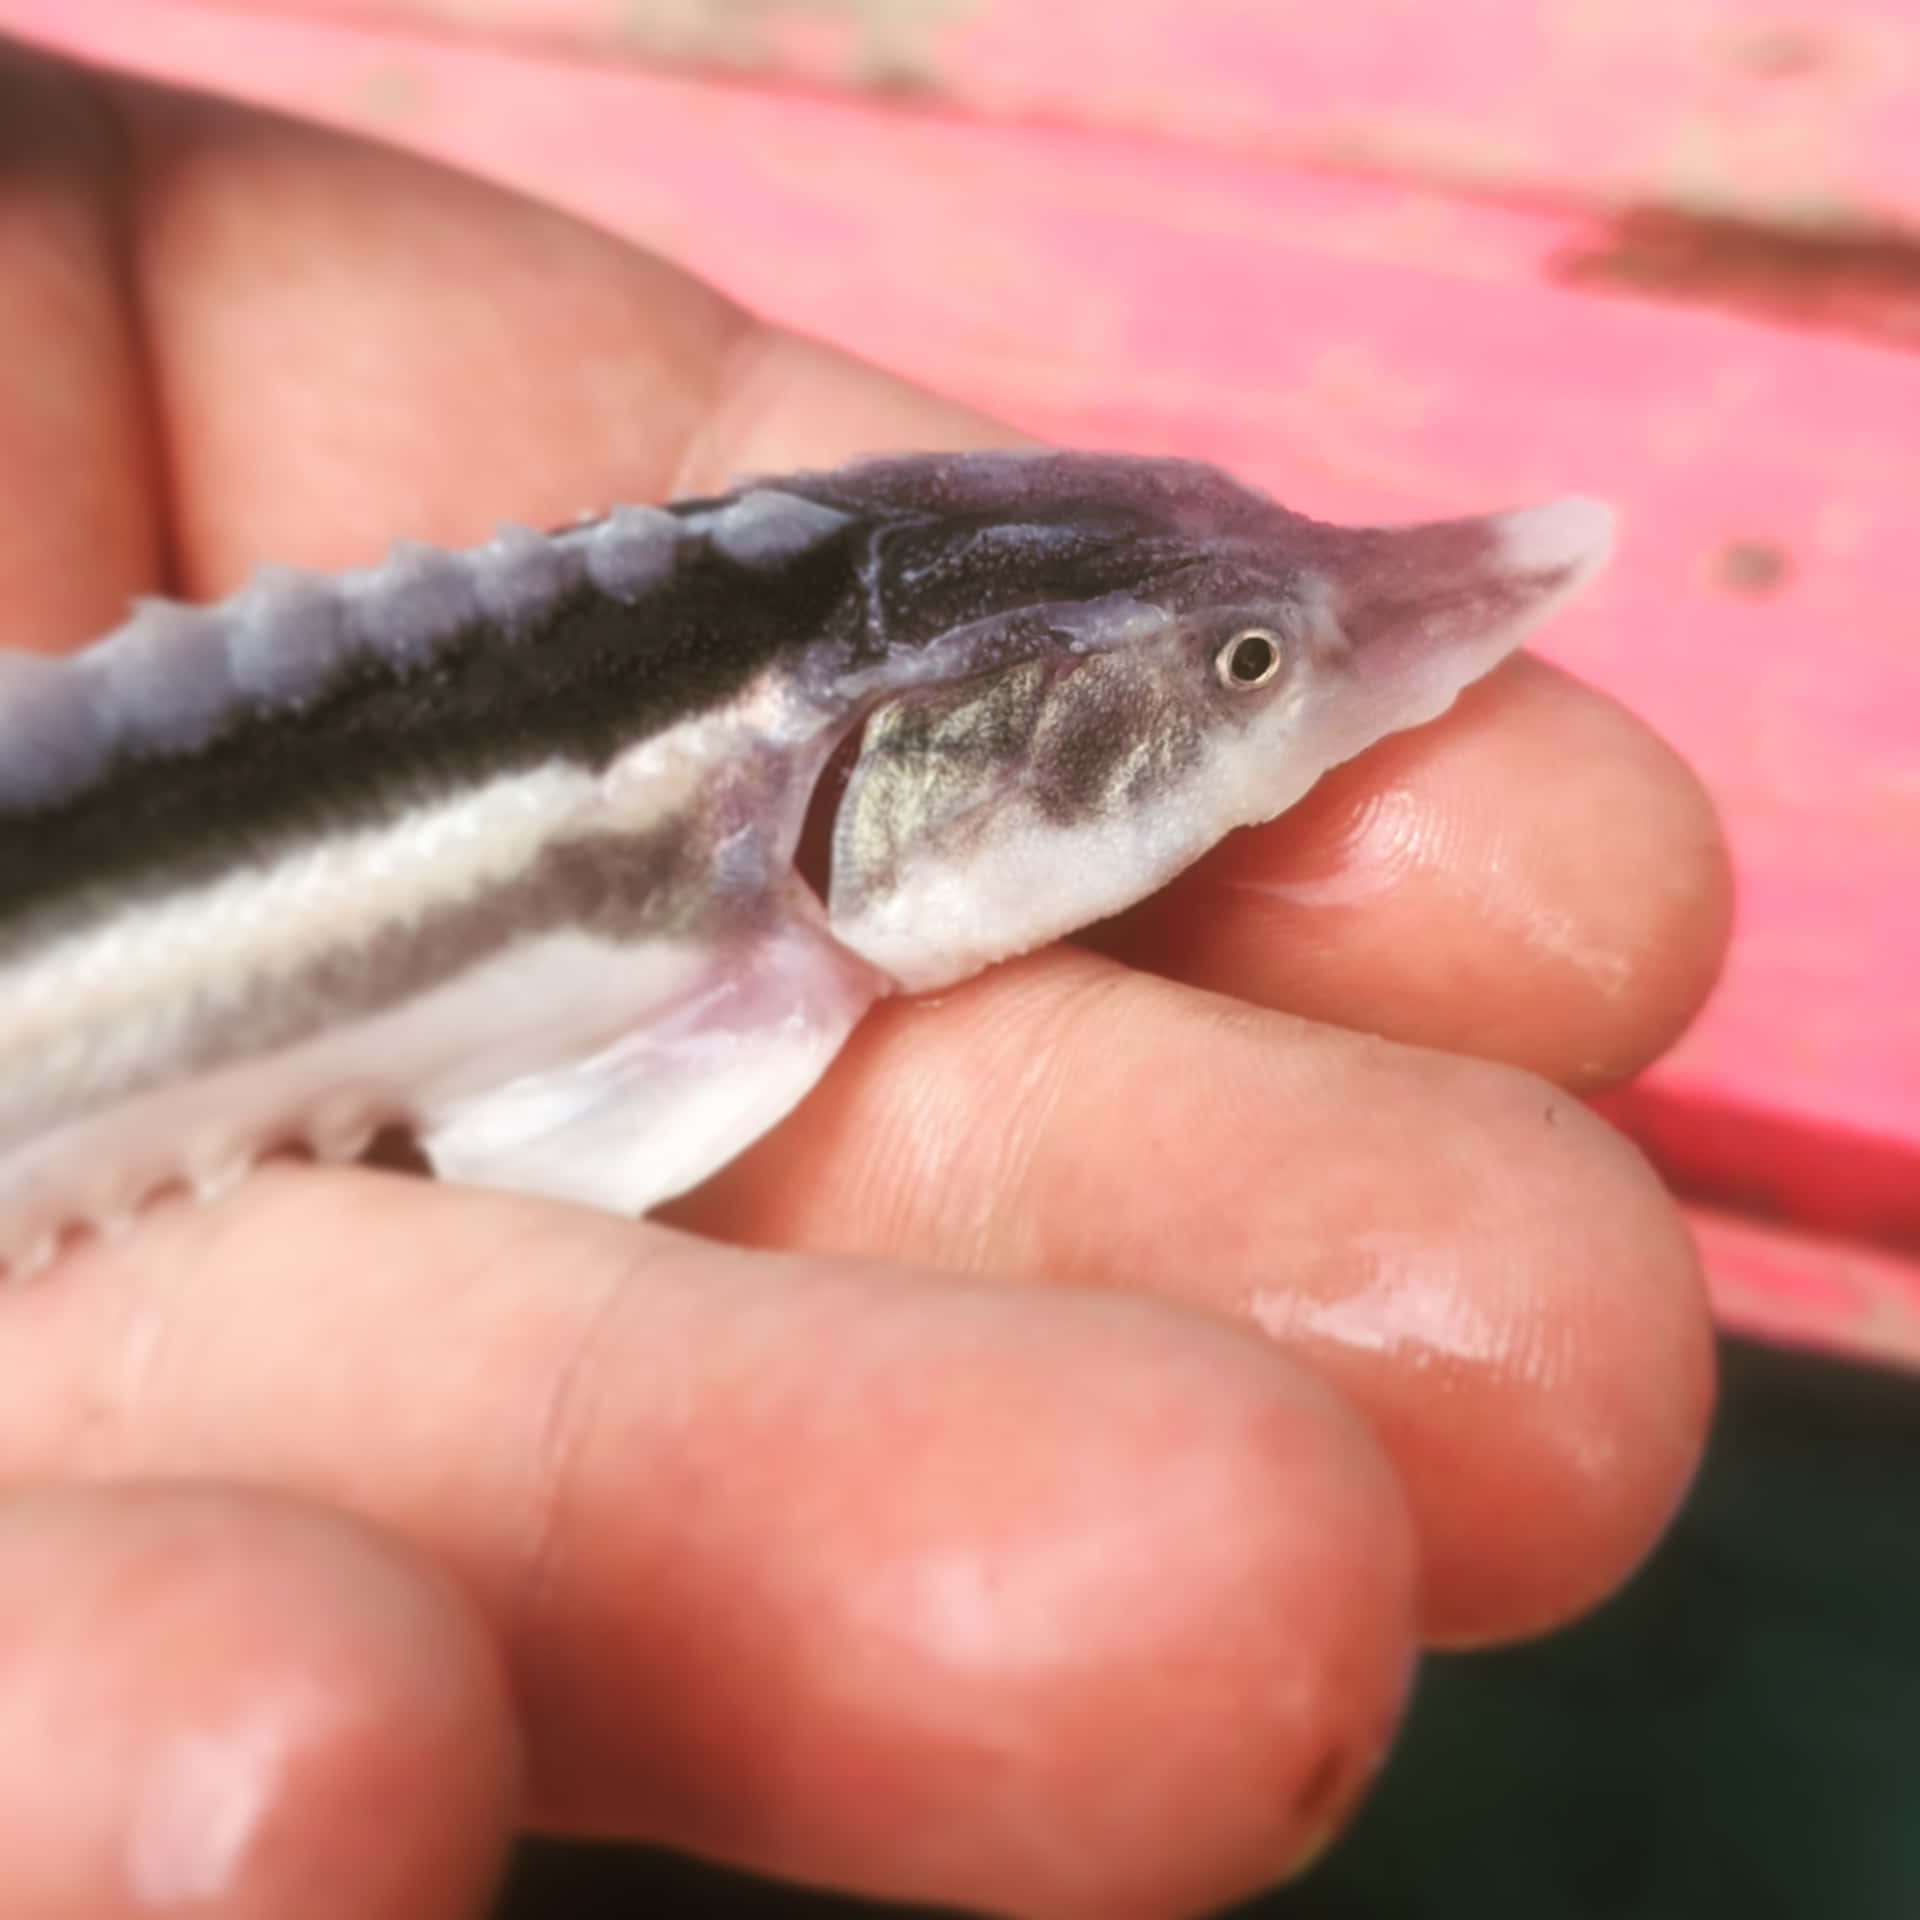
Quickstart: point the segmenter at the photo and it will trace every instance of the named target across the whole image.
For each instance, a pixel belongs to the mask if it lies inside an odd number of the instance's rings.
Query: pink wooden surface
[[[1351,0],[1315,7],[1230,0],[593,0],[280,0],[286,11],[350,21],[409,21],[438,30],[580,48],[601,57],[668,59],[906,95],[979,114],[1154,132],[1194,143],[1486,189],[1706,208],[1800,221],[1868,221],[1920,210],[1920,144],[1910,136],[1914,76],[1920,69],[1920,17],[1906,0],[1826,0],[1792,9],[1745,0]]]
[[[1760,1223],[1714,1209],[1694,1208],[1689,1217],[1713,1284],[1715,1304],[1723,1323],[1760,1338],[1875,1359],[1908,1369],[1920,1369],[1920,1296],[1911,1262],[1877,1247]]]
[[[1099,71],[1093,126],[1002,124],[815,92],[734,86],[376,25],[159,0],[0,0],[0,21],[97,57],[378,132],[528,188],[672,253],[753,305],[1063,440],[1192,452],[1221,460],[1304,508],[1336,517],[1414,515],[1580,488],[1621,500],[1629,529],[1621,564],[1587,605],[1555,627],[1545,650],[1643,711],[1702,767],[1731,823],[1743,886],[1742,926],[1725,984],[1694,1035],[1613,1107],[1700,1196],[1819,1228],[1799,1237],[1702,1215],[1720,1305],[1740,1325],[1914,1360],[1920,1272],[1884,1248],[1920,1245],[1920,409],[1919,253],[1895,237],[1826,254],[1768,231],[1613,226],[1572,195],[1505,203],[1412,178],[1330,177],[1256,143],[1140,137],[1113,102],[1150,95],[1149,32],[1167,30],[1156,0],[1110,3],[1104,43],[1142,56]],[[1391,48],[1363,48],[1337,8],[1275,27],[1269,12],[1197,3],[1180,11],[1248,41],[1167,40],[1169,97],[1190,101],[1216,55],[1287,104],[1275,74],[1346,59],[1382,115],[1413,125],[1519,100],[1532,41],[1478,37],[1483,70],[1435,53],[1425,80]],[[1849,81],[1879,105],[1802,180],[1920,208],[1920,145],[1880,137],[1903,111],[1920,127],[1920,49],[1909,21],[1885,4],[1823,11],[1868,68]],[[1660,299],[1634,297],[1633,249],[1665,248]],[[1442,11],[1462,38],[1521,11],[1487,3]],[[1614,176],[1575,140],[1561,158],[1595,193]],[[1583,136],[1620,160],[1627,148],[1598,100]],[[1663,9],[1703,33],[1736,17],[1724,6]],[[1651,9],[1620,7],[1644,40],[1664,45]],[[982,6],[965,17],[1007,36],[1010,14]],[[1547,77],[1577,95],[1570,53]]]

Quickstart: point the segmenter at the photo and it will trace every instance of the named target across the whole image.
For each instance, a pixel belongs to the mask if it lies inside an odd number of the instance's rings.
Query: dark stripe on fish
[[[419,667],[364,655],[347,662],[323,692],[300,706],[256,712],[191,754],[122,757],[80,795],[43,811],[0,817],[0,917],[13,920],[105,891],[116,906],[203,881],[233,867],[269,860],[293,841],[389,819],[407,806],[558,758],[594,769],[666,727],[723,703],[770,663],[797,649],[841,637],[856,654],[862,595],[851,543],[843,538],[812,548],[770,574],[696,546],[657,594],[630,605],[592,587],[575,587],[517,636],[481,619],[454,633]]]

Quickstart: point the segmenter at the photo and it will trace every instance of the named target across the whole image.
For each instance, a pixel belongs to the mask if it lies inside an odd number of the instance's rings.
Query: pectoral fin
[[[717,950],[711,975],[669,1008],[594,1053],[530,1073],[439,1108],[419,1126],[421,1146],[438,1175],[454,1182],[507,1189],[638,1214],[696,1184],[785,1116],[811,1088],[886,981],[798,914],[740,944]]]

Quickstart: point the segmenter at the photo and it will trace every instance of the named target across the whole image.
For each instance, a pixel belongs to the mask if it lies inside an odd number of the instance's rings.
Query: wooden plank
[[[1909,1370],[1920,1368],[1920,1267],[1898,1256],[1853,1242],[1791,1231],[1712,1210],[1694,1209],[1688,1217],[1706,1266],[1717,1319],[1725,1328],[1777,1344],[1809,1347],[1873,1359]]]
[[[406,141],[584,212],[676,256],[758,308],[1063,440],[1184,451],[1222,460],[1306,508],[1336,517],[1416,515],[1582,487],[1623,501],[1629,534],[1620,566],[1588,604],[1554,628],[1547,651],[1644,712],[1703,768],[1731,822],[1744,890],[1740,933],[1724,987],[1696,1032],[1616,1108],[1703,1194],[1888,1242],[1920,1239],[1920,716],[1920,543],[1912,538],[1920,363],[1893,326],[1871,341],[1603,293],[1582,269],[1608,236],[1578,213],[1465,202],[1406,184],[1328,178],[1244,154],[1098,132],[990,125],[380,32],[130,0],[68,0],[59,28],[69,46]],[[1825,1251],[1714,1236],[1723,1296],[1764,1322],[1753,1273],[1827,1272]],[[1885,1287],[1920,1300],[1913,1270],[1887,1258]],[[1838,1338],[1880,1339],[1867,1315]]]
[[[1518,192],[1733,212],[1769,221],[1920,223],[1920,18],[1907,0],[1835,0],[1791,10],[1760,0],[1468,0],[1345,0],[1338,6],[1206,0],[752,0],[287,0],[302,13],[348,21],[378,20],[580,49],[605,58],[687,62],[896,95],[992,116],[1141,131],[1250,153],[1417,178],[1506,195]]]

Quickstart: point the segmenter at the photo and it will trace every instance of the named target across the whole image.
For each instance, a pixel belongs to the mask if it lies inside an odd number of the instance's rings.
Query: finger
[[[869,1018],[798,1116],[674,1210],[682,1222],[732,1239],[932,1262],[978,1271],[1155,1294],[1255,1325],[1332,1380],[1370,1419],[1403,1477],[1423,1545],[1425,1629],[1439,1640],[1477,1640],[1535,1630],[1585,1608],[1619,1582],[1667,1520],[1697,1457],[1710,1398],[1711,1348],[1696,1265],[1677,1213],[1635,1152],[1576,1102],[1525,1074],[1247,1009],[1081,955],[1057,953],[982,977],[933,1006],[893,1003]]]
[[[345,1523],[246,1496],[97,1492],[17,1496],[0,1506],[0,1904],[13,1920],[84,1914],[95,1920],[168,1911],[292,1920],[349,1913],[373,1920],[472,1915],[495,1876],[517,1806],[518,1762],[497,1658],[470,1610],[447,1582]]]
[[[119,241],[118,152],[111,119],[80,81],[28,55],[0,46],[0,500],[0,644],[46,651],[76,644],[118,621],[129,593],[150,589],[160,576],[160,537],[151,491],[154,458],[147,397],[125,299],[126,272]]]
[[[133,1242],[77,1250],[49,1282],[0,1295],[0,1459],[13,1476],[129,1474],[240,1477],[358,1508],[460,1571],[511,1646],[541,1809],[553,1822],[646,1835],[788,1875],[965,1907],[1067,1917],[1198,1912],[1270,1878],[1325,1834],[1373,1768],[1399,1706],[1412,1640],[1412,1551],[1400,1493],[1366,1430],[1319,1384],[1233,1330],[1144,1302],[960,1285],[712,1248],[659,1229],[374,1174],[276,1168],[213,1208],[159,1208]]]

